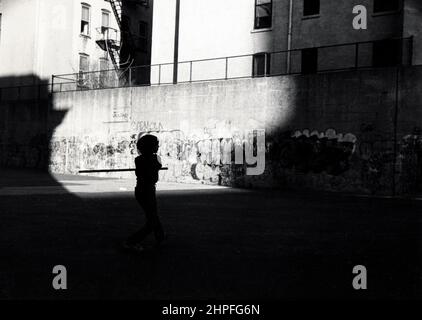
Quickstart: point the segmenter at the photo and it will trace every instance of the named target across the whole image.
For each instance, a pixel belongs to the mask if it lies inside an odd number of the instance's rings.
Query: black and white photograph
[[[329,301],[422,300],[422,0],[0,0],[0,301],[73,301],[77,300],[132,301],[151,306],[155,315],[143,319],[219,319],[224,316],[240,319],[277,319],[266,314],[266,302],[325,300]]]

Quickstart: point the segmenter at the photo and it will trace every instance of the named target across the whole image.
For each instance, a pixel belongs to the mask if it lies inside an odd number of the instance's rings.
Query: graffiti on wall
[[[189,135],[180,130],[162,130],[141,132],[139,136],[146,134],[153,134],[157,136],[160,142],[159,154],[163,161],[170,164],[169,167],[178,167],[179,172],[172,172],[169,169],[169,174],[184,176],[189,174],[193,179],[214,182],[221,184],[226,184],[226,180],[233,180],[237,176],[247,173],[251,166],[244,165],[244,150],[247,148],[251,148],[254,155],[264,154],[263,165],[265,168],[265,145],[262,145],[257,142],[266,133],[261,131],[243,133],[237,130],[229,136],[226,132],[223,137],[217,134],[213,137],[213,132],[208,128],[203,128],[203,134],[198,133]],[[259,157],[257,156],[256,168],[260,165]],[[252,165],[250,161],[245,162]],[[245,153],[247,155],[251,153]]]
[[[131,130],[134,132],[159,132],[163,130],[164,130],[164,128],[161,122],[149,121],[139,121],[137,122],[132,122],[131,125]]]
[[[271,145],[271,159],[278,159],[281,168],[292,169],[298,172],[305,173],[320,173],[324,171],[329,174],[336,175],[343,173],[349,169],[351,156],[356,152],[357,137],[351,133],[337,133],[335,129],[331,128],[321,132],[316,130],[312,131],[308,129],[298,130],[284,133],[281,139]]]
[[[422,189],[422,131],[420,127],[415,127],[412,133],[404,136],[400,142],[400,152],[398,161],[401,174],[401,183],[400,181],[401,192],[410,193],[420,192]]]
[[[136,143],[140,136],[147,134],[153,134],[157,136],[160,142],[159,154],[163,163],[169,170],[161,173],[166,181],[196,180],[227,185],[237,178],[243,175],[251,168],[258,167],[259,160],[258,156],[255,163],[244,164],[245,154],[244,150],[251,151],[247,154],[258,155],[260,152],[264,154],[263,167],[265,167],[265,146],[258,146],[257,141],[266,133],[261,131],[244,133],[239,130],[229,131],[232,128],[221,130],[227,123],[208,126],[188,134],[179,129],[166,130],[160,122],[141,121],[131,125],[136,128],[145,130],[120,133],[115,136],[106,139],[92,136],[65,138],[56,137],[51,144],[53,151],[50,165],[56,172],[76,172],[81,169],[107,168],[111,169],[118,168],[133,167],[133,161],[137,154]]]
[[[271,168],[266,171],[267,176],[276,180],[288,176],[302,177],[319,184],[323,188],[335,185],[334,190],[340,190],[342,186],[353,186],[374,193],[391,191],[395,171],[398,175],[396,183],[400,184],[400,191],[409,192],[422,189],[422,135],[419,127],[398,141],[397,157],[394,156],[394,142],[389,135],[379,131],[371,124],[362,124],[359,134],[339,132],[332,128],[321,130],[302,129],[270,135],[264,147],[271,163]],[[109,169],[133,167],[133,161],[137,154],[136,143],[140,136],[147,133],[156,135],[160,141],[159,154],[163,163],[169,170],[162,173],[162,180],[182,182],[196,181],[226,185],[234,185],[244,177],[247,167],[243,164],[235,164],[236,150],[244,150],[245,145],[252,145],[256,155],[256,135],[231,128],[223,133],[212,128],[208,127],[186,133],[179,129],[167,130],[159,123],[159,130],[150,130],[138,132],[126,131],[105,138],[91,136],[79,137],[54,138],[50,146],[52,153],[50,165],[55,172],[76,172],[81,169],[111,168]],[[35,165],[43,160],[36,158],[37,151],[21,151],[34,155],[25,159]],[[33,140],[34,147],[43,145]],[[15,155],[20,153],[13,149],[10,153]],[[150,125],[147,129],[154,129],[156,125]],[[20,147],[12,144],[15,149]],[[9,161],[14,161],[12,156]]]
[[[51,151],[50,164],[50,168],[55,172],[66,172],[75,173],[79,170],[86,168],[90,169],[99,168],[108,168],[113,169],[115,168],[132,166],[134,156],[132,152],[134,143],[129,135],[121,134],[107,139],[91,136],[69,137],[54,137],[50,144]]]
[[[269,156],[271,160],[272,173],[276,180],[289,185],[297,185],[302,187],[317,188],[325,190],[345,191],[360,190],[364,192],[375,194],[380,192],[385,193],[391,192],[394,181],[394,140],[386,132],[382,132],[372,124],[362,124],[357,133],[342,133],[333,128],[326,129],[322,131],[305,129],[293,131],[288,131],[272,135],[269,145]]]
[[[125,122],[129,121],[130,117],[130,107],[114,107],[112,110],[112,120],[116,122]]]
[[[361,174],[360,177],[363,185],[373,194],[374,194],[382,190],[392,190],[393,179],[394,171],[393,167],[395,155],[394,154],[394,139],[384,132],[380,132],[373,124],[362,123],[360,127],[359,137],[360,137],[358,152],[358,162],[355,166],[359,168]]]
[[[45,169],[48,164],[49,148],[47,135],[43,133],[39,133],[31,136],[30,134],[24,139],[15,140],[14,138],[6,140],[8,142],[0,141],[1,149],[0,147],[1,152],[0,161],[1,166],[9,167],[30,168]]]

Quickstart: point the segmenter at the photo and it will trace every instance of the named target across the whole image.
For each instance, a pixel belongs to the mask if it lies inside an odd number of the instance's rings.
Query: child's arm
[[[138,156],[136,159],[135,157],[135,173],[137,177],[137,178],[141,178],[143,175],[142,169],[141,160]]]
[[[162,165],[161,158],[159,155],[156,155],[157,165],[157,170],[161,170],[162,169]]]

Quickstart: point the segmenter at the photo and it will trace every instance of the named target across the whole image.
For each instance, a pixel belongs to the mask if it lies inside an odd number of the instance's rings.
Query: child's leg
[[[153,231],[155,236],[155,239],[159,242],[163,241],[164,236],[164,232],[157,212],[157,205],[156,200],[155,189],[154,192],[148,197],[148,201],[144,204],[144,209],[146,213],[148,221],[150,222]]]
[[[141,205],[145,212],[146,216],[146,222],[144,226],[134,234],[127,240],[128,244],[136,244],[140,243],[153,231],[155,236],[156,241],[161,242],[164,238],[164,232],[160,221],[157,212],[155,203],[147,203],[149,204],[142,203]]]
[[[159,242],[163,241],[164,239],[164,231],[161,223],[158,216],[157,212],[155,212],[152,222],[152,225],[156,241]]]
[[[145,213],[146,219],[144,226],[135,233],[128,238],[126,242],[130,245],[138,244],[140,243],[154,230],[152,222],[150,218],[149,209],[149,207],[147,203],[148,196],[143,192],[136,191],[135,194],[136,199],[141,207]]]

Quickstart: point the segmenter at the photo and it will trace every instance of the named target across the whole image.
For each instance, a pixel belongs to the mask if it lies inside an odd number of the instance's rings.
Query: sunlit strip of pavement
[[[60,185],[50,186],[28,186],[0,187],[0,196],[14,196],[37,195],[52,195],[75,194],[79,195],[88,194],[95,194],[114,193],[119,194],[128,193],[132,193],[136,182],[132,179],[117,179],[75,180],[56,180]],[[219,186],[202,184],[176,183],[159,182],[157,185],[157,191],[200,190],[223,190],[229,188]]]

